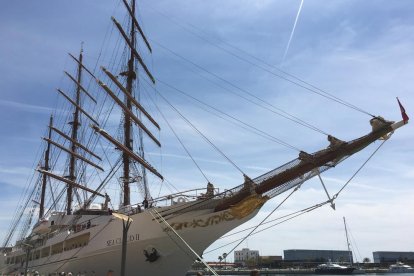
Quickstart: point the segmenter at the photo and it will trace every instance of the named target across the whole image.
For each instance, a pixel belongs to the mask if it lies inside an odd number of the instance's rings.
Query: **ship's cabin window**
[[[41,250],[41,258],[46,257],[48,257],[50,253],[50,247],[48,246],[42,249]]]
[[[66,240],[64,244],[65,250],[65,251],[74,249],[82,247],[87,245],[89,241],[90,235],[90,233],[87,233],[80,235]]]
[[[16,256],[15,260],[15,264],[18,264],[22,262],[24,258],[24,255],[20,255],[22,256]]]
[[[40,250],[36,250],[33,255],[33,259],[37,260],[38,259],[40,258],[40,253],[41,251]]]
[[[51,246],[51,253],[52,255],[61,253],[62,251],[63,253],[63,242],[61,242],[56,244],[55,244]]]

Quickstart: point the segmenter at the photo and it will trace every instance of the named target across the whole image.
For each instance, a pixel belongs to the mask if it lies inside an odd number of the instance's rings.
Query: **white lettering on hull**
[[[114,238],[116,239],[107,240],[106,245],[108,246],[121,245],[122,243],[122,238]],[[139,234],[134,234],[136,235],[129,235],[128,238],[127,242],[139,241]]]

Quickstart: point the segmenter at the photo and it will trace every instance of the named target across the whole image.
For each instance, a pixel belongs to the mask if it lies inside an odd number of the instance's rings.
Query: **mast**
[[[132,48],[136,46],[135,45],[135,27],[134,23],[131,18],[130,40],[133,47],[130,49],[130,58],[128,62],[127,81],[126,89],[129,94],[132,95],[133,84],[136,77],[134,68],[135,56]],[[130,190],[129,186],[130,174],[130,160],[129,156],[124,151],[122,155],[123,163],[123,189],[124,195],[123,206],[130,205]],[[133,151],[132,134],[132,124],[130,115],[124,111],[124,144],[129,150]],[[128,110],[132,110],[132,104],[130,99],[125,95],[125,102]],[[132,13],[135,14],[135,0],[131,0],[131,5]]]
[[[80,102],[80,98],[81,86],[80,86],[82,74],[82,65],[81,67],[83,56],[82,54],[83,50],[82,48],[79,55],[79,61],[77,73],[77,82],[75,106],[75,110],[73,116],[73,121],[71,122],[72,126],[71,141],[71,152],[74,153],[70,155],[69,172],[68,180],[75,182],[76,178],[76,157],[75,155],[77,150],[78,130],[79,126],[80,126],[79,122],[79,118],[80,108],[79,110]],[[67,213],[68,215],[72,213],[73,184],[68,183],[67,194]]]
[[[39,219],[43,218],[44,213],[45,197],[47,181],[47,175],[43,173],[42,178],[42,183],[41,196],[39,212]],[[51,168],[49,168],[49,164],[50,150],[51,144],[48,140],[47,144],[47,148],[45,152],[44,161],[44,170],[47,171]],[[53,116],[51,116],[50,119],[48,136],[49,140],[51,139],[53,123]]]
[[[343,217],[343,218],[345,229],[346,238],[348,251],[349,255],[349,259],[351,266],[353,265],[353,261],[352,254],[350,247],[350,244],[348,236],[347,227],[345,219],[345,217]]]
[[[117,78],[104,67],[101,68],[104,72],[111,80],[124,94],[124,99],[122,102],[114,92],[103,82],[97,78],[88,70],[86,70],[97,82],[110,97],[117,103],[119,107],[123,109],[123,140],[120,147],[118,141],[108,135],[103,129],[99,129],[97,125],[93,126],[94,130],[104,136],[110,142],[118,145],[117,148],[122,150],[122,155],[123,171],[121,179],[123,183],[123,206],[130,205],[130,189],[129,185],[133,182],[130,176],[131,172],[131,163],[136,161],[143,166],[143,176],[146,176],[146,169],[163,179],[161,175],[153,168],[149,164],[143,157],[142,138],[143,133],[147,134],[157,146],[161,146],[159,141],[141,121],[141,114],[145,115],[157,129],[161,129],[158,124],[133,96],[134,82],[137,77],[136,66],[135,62],[137,61],[153,84],[155,84],[155,79],[141,57],[136,48],[136,31],[137,29],[150,52],[152,51],[147,39],[144,34],[135,17],[136,4],[135,0],[131,0],[130,6],[126,0],[122,0],[131,18],[129,34],[124,30],[119,22],[113,17],[111,18],[114,24],[123,38],[130,51],[130,55],[127,64],[127,70],[118,75],[126,77],[126,87],[124,88]],[[132,125],[133,123],[137,125],[139,129],[139,153],[140,157],[134,153],[133,144],[133,130]],[[138,118],[133,111],[133,106],[139,109],[139,113]],[[148,197],[148,192],[145,188],[145,196]],[[81,63],[74,58],[79,64]],[[146,184],[146,179],[143,183]]]
[[[79,56],[79,60],[70,55],[78,63],[77,70],[77,74],[76,78],[72,77],[69,73],[65,72],[66,75],[73,81],[76,86],[76,95],[74,100],[65,93],[59,88],[57,90],[73,107],[73,114],[72,121],[68,123],[72,126],[69,135],[53,126],[53,117],[50,118],[49,131],[48,137],[42,137],[48,144],[45,154],[45,161],[43,167],[36,169],[39,172],[43,174],[43,180],[39,217],[40,219],[44,215],[45,195],[47,176],[66,184],[67,186],[67,205],[66,212],[68,215],[72,213],[73,188],[77,188],[103,197],[103,195],[81,184],[76,182],[77,174],[77,159],[101,171],[104,171],[104,169],[86,157],[79,149],[100,161],[103,159],[89,149],[84,145],[79,142],[78,135],[80,124],[80,119],[81,115],[85,116],[95,125],[100,125],[97,121],[81,107],[81,92],[85,93],[91,101],[97,104],[97,102],[87,90],[81,85],[82,77],[82,69],[86,67],[82,64],[83,56],[83,48],[81,47]],[[68,175],[62,176],[56,174],[50,171],[49,161],[50,149],[51,145],[69,154],[69,162]],[[54,132],[71,143],[68,148],[63,145],[52,140],[52,132]]]
[[[142,178],[144,190],[144,195],[145,199],[147,199],[149,195],[147,180],[147,173],[145,168],[142,164],[141,166],[142,170]],[[139,150],[139,154],[144,160],[145,158],[144,150],[143,135],[143,131],[140,127],[139,132],[139,142],[140,147]],[[138,94],[138,99],[140,102],[140,94]],[[140,120],[141,118],[141,111],[139,114]]]

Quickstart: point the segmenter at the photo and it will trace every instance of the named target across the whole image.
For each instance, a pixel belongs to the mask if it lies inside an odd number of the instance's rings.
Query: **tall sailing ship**
[[[115,27],[126,46],[124,56],[127,61],[122,67],[101,67],[95,70],[88,68],[83,59],[83,51],[78,55],[69,55],[76,66],[76,74],[64,72],[74,89],[69,92],[56,89],[71,108],[60,112],[66,119],[51,115],[46,135],[42,138],[45,149],[34,178],[32,190],[20,215],[15,218],[3,246],[4,254],[0,270],[3,275],[17,275],[27,272],[49,275],[70,272],[75,275],[184,275],[194,261],[200,258],[206,248],[226,233],[254,217],[269,199],[299,186],[304,182],[334,167],[352,155],[378,140],[388,139],[395,130],[409,121],[405,113],[402,121],[392,122],[376,116],[371,119],[372,132],[350,141],[343,141],[328,135],[329,146],[314,153],[299,152],[298,158],[253,179],[242,172],[244,183],[221,193],[208,180],[207,187],[175,193],[156,198],[151,197],[148,177],[164,179],[160,171],[146,159],[143,140],[147,139],[158,148],[162,146],[154,131],[160,130],[160,125],[141,103],[139,93],[135,90],[138,79],[155,85],[156,79],[145,63],[137,47],[138,42],[151,53],[151,46],[135,16],[136,0],[123,1],[128,19],[128,30],[115,19],[111,18]],[[118,183],[122,191],[121,206],[113,206],[113,199],[106,188],[112,182]],[[111,113],[122,112],[120,128],[114,130],[108,122]],[[137,185],[144,201],[131,202],[130,190],[132,185]],[[10,246],[18,225],[28,212],[29,218],[20,229],[20,235],[14,245]],[[98,91],[90,91],[91,82],[95,83]],[[197,130],[204,139],[209,139]],[[334,198],[328,200],[331,204]]]

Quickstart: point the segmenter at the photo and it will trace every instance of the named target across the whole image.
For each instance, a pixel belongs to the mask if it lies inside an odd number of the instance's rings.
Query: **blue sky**
[[[414,3],[410,1],[329,1],[305,0],[286,58],[282,61],[300,1],[263,0],[193,1],[155,1],[144,0],[139,3],[139,18],[153,46],[153,55],[145,55],[146,62],[158,78],[303,150],[312,152],[328,145],[325,136],[291,122],[244,101],[213,84],[211,80],[235,92],[239,91],[171,54],[165,47],[249,92],[341,139],[348,140],[369,132],[368,116],[306,91],[235,57],[228,51],[252,62],[251,58],[229,46],[233,45],[320,88],[369,112],[395,121],[401,118],[395,97],[399,96],[409,115],[414,108],[412,72],[414,68]],[[109,38],[116,38],[110,20],[114,13],[122,23],[122,6],[120,1],[95,0],[85,1],[74,0],[69,2],[43,1],[10,2],[0,10],[0,126],[0,203],[0,238],[4,235],[19,197],[32,173],[49,114],[55,108],[58,98],[55,88],[63,86],[67,82],[62,71],[74,68],[66,52],[77,53],[83,40],[86,62],[94,66],[102,48],[103,64],[109,56],[105,52]],[[264,255],[280,255],[284,249],[312,248],[331,249],[345,249],[342,216],[346,217],[362,257],[372,257],[371,251],[382,250],[414,251],[414,241],[410,238],[414,227],[413,148],[412,143],[414,132],[410,124],[396,133],[373,158],[338,199],[336,212],[326,207],[250,238],[241,246],[259,250]],[[212,116],[159,82],[156,88],[205,133],[249,176],[255,177],[297,157],[297,152],[247,132]],[[164,123],[160,134],[163,151],[149,150],[148,156],[160,169],[169,181],[179,188],[204,187],[205,182]],[[198,137],[170,110],[163,104],[167,115],[202,168],[217,187],[229,188],[242,182],[242,176]],[[342,186],[377,147],[377,143],[323,176],[332,194]],[[325,196],[319,181],[312,180],[302,187],[275,216],[306,207],[324,200]],[[284,195],[271,200],[256,219],[247,224],[254,225],[277,205]],[[209,260],[215,260],[225,249],[204,256]],[[232,239],[213,244],[212,249]],[[155,189],[167,192],[155,182]]]

